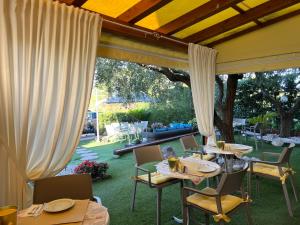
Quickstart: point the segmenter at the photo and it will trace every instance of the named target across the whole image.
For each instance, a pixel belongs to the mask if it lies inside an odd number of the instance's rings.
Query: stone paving
[[[82,161],[89,160],[97,160],[99,158],[97,153],[87,149],[85,148],[79,147],[76,149],[76,153],[80,156],[80,164]],[[66,168],[61,171],[57,176],[61,176],[65,175],[74,174],[74,170],[77,165],[67,165]]]

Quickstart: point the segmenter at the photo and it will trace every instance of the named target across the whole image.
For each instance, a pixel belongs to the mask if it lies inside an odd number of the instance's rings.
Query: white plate
[[[68,209],[74,206],[75,202],[74,200],[70,199],[58,199],[53,201],[52,201],[45,204],[43,210],[47,212],[60,212]]]
[[[199,173],[200,172],[206,173],[213,172],[218,168],[216,168],[210,165],[204,164],[200,164],[199,168],[198,169]]]

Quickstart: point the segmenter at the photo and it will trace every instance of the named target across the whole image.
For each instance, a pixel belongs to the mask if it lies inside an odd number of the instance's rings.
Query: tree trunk
[[[231,125],[228,125],[227,123],[228,121],[223,120],[218,116],[216,112],[215,111],[214,119],[214,123],[218,129],[219,129],[223,140],[229,143],[233,143],[234,141],[234,135],[232,126],[232,122]]]
[[[291,132],[293,121],[293,117],[294,117],[293,113],[287,112],[281,112],[280,115],[280,136],[283,137],[289,137],[291,136]]]
[[[223,82],[219,77],[216,77],[216,82],[219,89],[219,95],[217,100],[215,109],[214,122],[218,129],[219,129],[221,133],[222,139],[227,142],[232,143],[234,142],[233,122],[233,113],[234,103],[236,95],[238,80],[243,78],[243,75],[239,74],[233,74],[228,76],[227,82],[226,95],[224,94],[225,90]],[[225,97],[225,100],[222,99]]]

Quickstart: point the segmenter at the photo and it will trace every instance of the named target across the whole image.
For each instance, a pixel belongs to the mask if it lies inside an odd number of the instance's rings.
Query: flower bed
[[[75,168],[74,171],[77,174],[91,174],[93,181],[98,180],[102,180],[107,178],[111,176],[107,174],[107,170],[109,167],[107,163],[99,163],[95,161],[91,161],[87,160],[85,161],[84,161]]]

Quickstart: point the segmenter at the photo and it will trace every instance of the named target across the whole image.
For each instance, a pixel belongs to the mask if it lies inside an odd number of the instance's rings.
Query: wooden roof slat
[[[188,42],[197,43],[218,35],[235,28],[243,25],[254,20],[269,14],[280,10],[300,2],[297,0],[271,0],[258,6],[245,12],[244,14],[240,14],[226,20],[196,33],[189,36],[183,39],[184,41]]]
[[[242,1],[242,0],[212,0],[198,7],[168,23],[157,29],[156,31],[164,34],[169,35],[173,34],[185,28],[189,27],[189,26],[207,18],[232,6]]]
[[[116,18],[127,23],[135,23],[143,18],[157,10],[167,4],[173,0],[142,0],[117,17]]]
[[[234,6],[230,6],[241,14],[243,14],[247,11],[244,11],[243,9],[236,5],[232,5]],[[258,25],[262,24],[261,23],[259,20],[255,19],[254,22]]]
[[[300,9],[293,12],[289,13],[286,14],[270,20],[266,22],[261,23],[261,24],[244,30],[236,33],[232,35],[212,42],[207,45],[207,46],[212,47],[214,46],[230,40],[246,34],[262,28],[265,27],[269,26],[276,23],[290,18],[295,16],[300,15]]]

